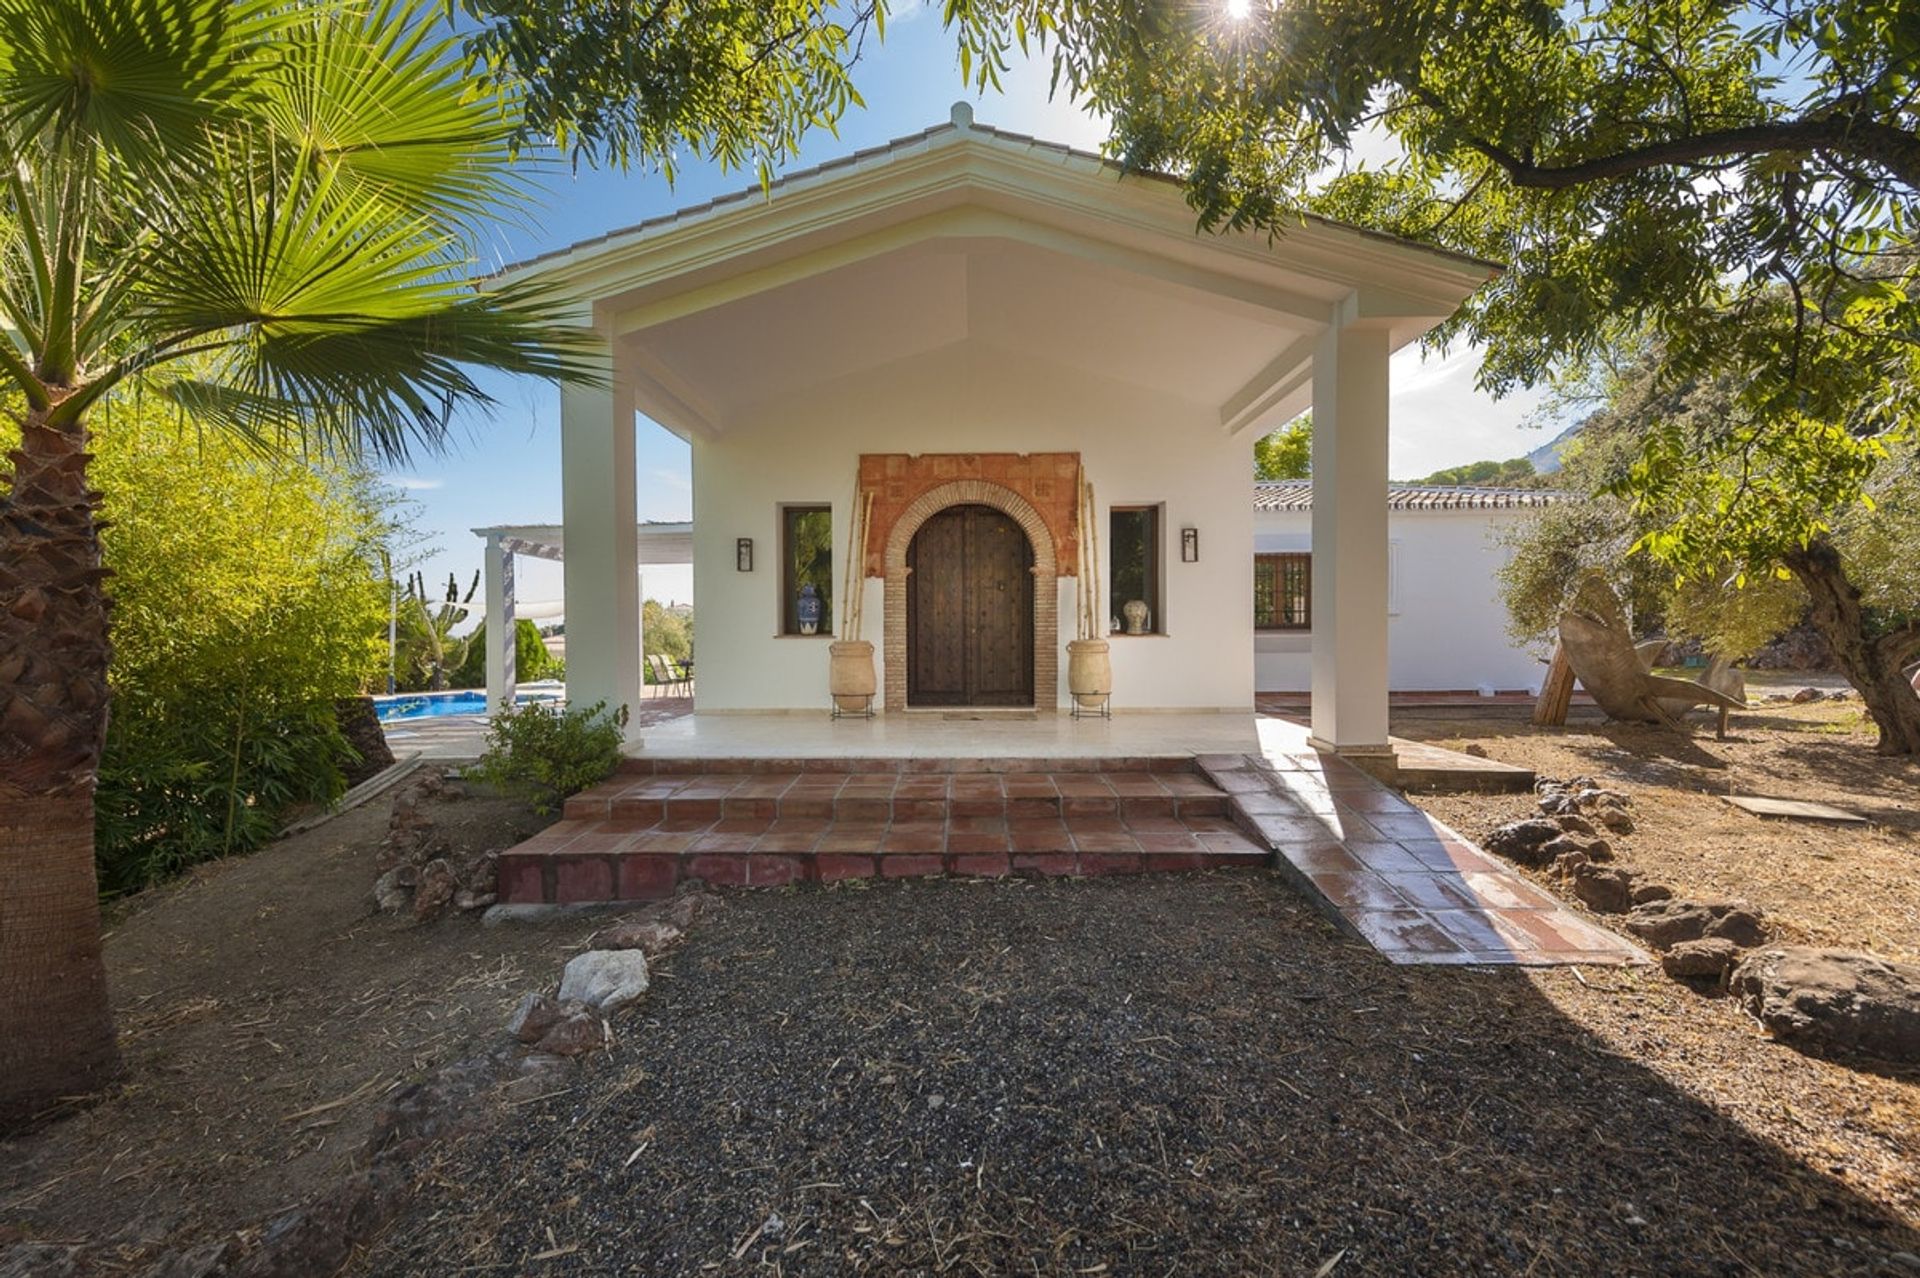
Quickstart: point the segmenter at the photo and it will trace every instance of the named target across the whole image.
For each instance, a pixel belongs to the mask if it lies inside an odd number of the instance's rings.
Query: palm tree
[[[521,197],[510,171],[515,101],[468,84],[453,36],[436,27],[426,0],[0,0],[0,393],[19,418],[20,442],[0,480],[0,1124],[29,1118],[60,1098],[99,1089],[119,1071],[102,964],[93,857],[93,790],[107,722],[108,608],[88,465],[89,412],[115,393],[170,400],[196,428],[231,430],[261,448],[330,450],[393,457],[443,440],[452,408],[486,398],[467,370],[478,366],[559,378],[581,375],[581,349],[537,296],[469,287],[475,228]]]

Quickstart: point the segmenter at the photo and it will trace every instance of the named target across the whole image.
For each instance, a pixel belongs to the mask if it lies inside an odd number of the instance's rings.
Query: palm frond
[[[291,20],[286,7],[257,0],[0,0],[0,143],[11,162],[29,142],[52,142],[78,157],[97,145],[135,171],[178,162],[182,155],[197,150],[212,125],[243,107],[276,33]]]

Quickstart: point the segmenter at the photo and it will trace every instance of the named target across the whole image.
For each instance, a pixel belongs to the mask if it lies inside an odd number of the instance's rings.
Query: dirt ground
[[[118,1093],[31,1136],[0,1146],[0,1241],[120,1242],[130,1263],[163,1242],[173,1246],[260,1222],[346,1170],[383,1096],[436,1063],[461,1057],[498,1030],[515,999],[550,978],[588,925],[483,930],[472,917],[425,924],[375,913],[370,894],[389,802],[377,800],[248,858],[208,865],[179,883],[128,901],[109,920],[105,954],[128,1076]],[[546,823],[503,799],[471,799],[450,832],[465,844],[505,846]]]
[[[1920,1085],[1804,1057],[1768,1042],[1727,1002],[1703,999],[1650,971],[1396,969],[1338,934],[1284,882],[1265,872],[1114,880],[893,883],[863,889],[747,892],[659,964],[656,990],[574,1087],[442,1155],[415,1205],[353,1271],[361,1275],[998,1273],[1097,1274],[1895,1274],[1920,1243]]]
[[[1493,759],[1534,768],[1544,777],[1594,776],[1634,797],[1635,833],[1611,839],[1620,858],[1681,893],[1747,899],[1767,912],[1787,941],[1869,950],[1890,957],[1920,959],[1920,760],[1874,755],[1873,735],[1857,700],[1803,705],[1766,704],[1733,717],[1728,741],[1716,741],[1710,726],[1700,725],[1688,737],[1650,726],[1603,723],[1595,711],[1578,712],[1566,729],[1535,729],[1525,708],[1396,710],[1392,730],[1399,736],[1457,749],[1477,744]],[[1537,813],[1529,796],[1415,796],[1421,805],[1476,841],[1505,821]],[[1818,800],[1868,817],[1867,827],[1757,818],[1722,801],[1726,793]]]

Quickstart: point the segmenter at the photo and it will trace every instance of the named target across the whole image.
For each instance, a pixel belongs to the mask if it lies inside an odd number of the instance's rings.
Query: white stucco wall
[[[841,587],[858,455],[863,453],[1080,452],[1099,503],[1104,556],[1107,506],[1162,503],[1163,635],[1112,639],[1116,709],[1238,709],[1250,704],[1254,681],[1248,553],[1253,534],[1250,440],[1225,436],[1216,410],[971,339],[823,384],[802,387],[730,418],[723,433],[693,439],[695,589],[698,600],[698,710],[823,709],[827,703],[827,639],[778,636],[780,575],[778,512],[782,504],[825,502],[833,505],[836,594]],[[883,583],[867,580],[863,637],[881,647]],[[1059,595],[1060,644],[1074,636],[1076,579],[1062,577]],[[1200,563],[1180,563],[1180,528],[1200,530]],[[741,536],[755,541],[754,572],[737,572],[734,547]],[[1065,704],[1063,650],[1057,699]]]
[[[1533,654],[1515,646],[1506,634],[1506,611],[1498,596],[1494,574],[1509,554],[1494,538],[1495,529],[1526,517],[1525,511],[1507,510],[1390,511],[1389,685],[1392,690],[1534,690],[1546,670]],[[1255,637],[1257,690],[1264,692],[1301,692],[1310,685],[1310,637],[1306,634],[1261,633]],[[1310,513],[1260,512],[1255,515],[1255,550],[1262,552],[1308,551],[1311,545]]]

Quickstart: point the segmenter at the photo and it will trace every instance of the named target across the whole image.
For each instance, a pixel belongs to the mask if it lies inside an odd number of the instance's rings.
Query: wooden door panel
[[[959,506],[939,512],[921,526],[908,550],[908,703],[919,705],[1031,705],[1033,697],[1033,600],[1032,549],[1024,531],[1004,513],[987,506]]]
[[[926,705],[960,705],[966,702],[965,523],[958,507],[937,513],[921,527],[910,546],[908,590],[909,702]]]
[[[1032,704],[1032,583],[1030,546],[1023,530],[1007,516],[989,508],[977,508],[968,525],[968,601],[971,614],[969,704],[992,705]]]

